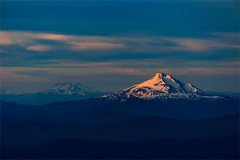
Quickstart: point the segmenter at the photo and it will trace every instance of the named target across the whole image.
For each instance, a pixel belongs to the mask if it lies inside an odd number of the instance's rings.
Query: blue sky
[[[143,1],[129,0],[107,1],[99,0],[81,1],[74,0],[70,1],[58,0],[45,1],[36,0],[26,1],[2,0],[1,7],[0,57],[1,61],[1,86],[14,91],[33,91],[43,89],[57,82],[68,81],[81,82],[101,90],[115,91],[144,80],[157,71],[166,72],[182,80],[191,82],[203,90],[212,91],[239,91],[239,53],[240,45],[239,22],[240,14],[239,1],[229,0],[175,0]]]

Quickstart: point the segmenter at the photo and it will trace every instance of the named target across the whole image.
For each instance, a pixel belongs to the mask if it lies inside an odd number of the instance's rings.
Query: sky
[[[60,82],[79,82],[99,90],[108,91],[117,91],[148,79],[156,72],[163,72],[185,82],[190,82],[204,91],[233,92],[238,92],[240,88],[239,78],[240,72],[239,68],[240,62],[240,35],[239,31],[240,19],[240,1],[236,0],[144,0],[139,1],[135,0],[54,0],[0,0],[0,81],[1,87],[11,91],[32,92],[42,90]]]

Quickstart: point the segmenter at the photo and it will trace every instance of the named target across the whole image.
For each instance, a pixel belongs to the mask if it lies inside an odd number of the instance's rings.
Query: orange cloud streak
[[[102,42],[80,42],[78,43],[74,43],[72,47],[70,48],[73,50],[98,50],[113,49],[117,49],[125,47],[121,44],[117,44]]]
[[[70,39],[72,37],[70,36],[63,35],[57,34],[39,34],[38,33],[37,38],[49,40],[58,41],[65,41]]]
[[[34,45],[27,47],[27,50],[31,51],[42,52],[51,50],[51,47],[47,45]]]

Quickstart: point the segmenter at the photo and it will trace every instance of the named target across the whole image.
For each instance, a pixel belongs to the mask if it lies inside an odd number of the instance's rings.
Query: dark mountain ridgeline
[[[2,128],[2,157],[7,158],[101,158],[200,158],[237,158],[239,128],[239,99],[226,98],[218,100],[212,99],[183,99],[165,100],[161,99],[149,101],[135,98],[131,98],[124,102],[119,103],[107,102],[100,98],[78,101],[53,103],[40,106],[20,105],[15,103],[1,102]]]

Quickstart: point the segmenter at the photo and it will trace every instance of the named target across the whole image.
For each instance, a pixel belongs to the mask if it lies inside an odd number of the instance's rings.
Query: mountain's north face
[[[121,100],[125,100],[131,97],[133,97],[143,99],[165,98],[184,98],[195,97],[201,95],[203,92],[199,89],[190,83],[185,83],[179,80],[178,80],[170,75],[163,73],[156,73],[153,77],[148,80],[138,84],[132,86],[121,91],[117,92],[114,94],[109,96],[105,96],[112,100],[116,99]]]

